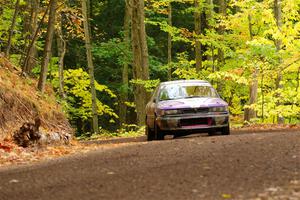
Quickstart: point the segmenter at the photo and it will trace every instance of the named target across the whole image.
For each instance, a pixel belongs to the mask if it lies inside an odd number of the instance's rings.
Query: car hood
[[[184,99],[170,100],[158,102],[157,108],[165,110],[172,109],[179,109],[192,108],[207,107],[211,107],[228,106],[228,104],[223,100],[219,98],[188,98]]]

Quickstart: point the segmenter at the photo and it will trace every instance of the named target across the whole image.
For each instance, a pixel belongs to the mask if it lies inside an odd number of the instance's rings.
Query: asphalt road
[[[217,136],[209,137],[196,135],[191,137],[150,142],[137,142],[110,149],[96,151],[88,153],[50,161],[34,165],[12,168],[0,168],[0,200],[9,200],[22,199],[26,200],[45,199],[61,200],[110,199],[155,199],[170,200],[177,199],[181,200],[198,199],[250,199],[265,191],[281,190],[277,188],[287,188],[292,183],[300,182],[300,132],[235,134],[228,136]],[[292,194],[297,200],[297,191],[293,189]]]

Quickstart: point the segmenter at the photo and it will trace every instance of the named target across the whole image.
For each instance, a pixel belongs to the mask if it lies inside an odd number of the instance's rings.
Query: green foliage
[[[159,82],[167,80],[167,73],[169,68],[167,51],[168,39],[170,33],[172,41],[172,79],[202,79],[210,81],[228,103],[232,115],[242,115],[245,108],[253,108],[257,113],[257,118],[253,121],[276,122],[278,116],[283,116],[289,121],[299,121],[300,99],[299,95],[300,33],[300,0],[282,0],[282,26],[278,28],[274,14],[274,1],[266,0],[235,0],[226,1],[226,16],[219,12],[221,6],[218,1],[200,1],[200,8],[197,10],[193,0],[149,0],[145,2],[145,16],[149,57],[150,81],[134,80],[132,69],[132,62],[133,58],[131,44],[124,43],[124,25],[125,1],[115,0],[104,0],[102,1],[90,1],[91,14],[90,19],[97,94],[98,113],[101,117],[100,124],[106,129],[117,129],[116,125],[110,122],[117,122],[118,118],[114,111],[119,109],[122,104],[127,105],[127,124],[135,123],[134,102],[133,89],[135,85],[141,85],[151,92]],[[91,117],[91,98],[88,74],[80,68],[86,64],[86,55],[83,39],[82,20],[80,2],[70,1],[59,6],[57,12],[57,23],[62,20],[64,26],[60,28],[67,45],[67,49],[64,61],[65,90],[68,97],[62,103],[65,107],[72,121],[83,122],[87,127],[84,131],[89,130],[88,124]],[[30,14],[30,7],[28,1],[21,0],[21,7],[17,20],[12,40],[11,59],[15,65],[23,62],[26,46],[30,42],[29,38],[27,19]],[[14,5],[16,1],[3,0],[0,4],[0,46],[1,52],[5,50],[12,18],[14,13]],[[47,17],[46,17],[35,44],[37,49],[36,65],[32,71],[34,76],[39,76],[45,38]],[[49,68],[48,79],[58,91],[58,56],[57,42],[54,42]],[[197,74],[195,65],[195,39],[201,41],[202,67]],[[250,87],[255,79],[258,83],[257,102],[249,106]],[[194,14],[196,10],[201,12],[201,34],[195,34]],[[128,74],[129,84],[123,84],[122,76],[124,64],[128,64]],[[172,25],[168,24],[168,4],[172,3]],[[44,9],[38,11],[38,23],[42,19]],[[120,97],[125,94],[129,96],[126,102],[121,102]],[[281,82],[276,81],[279,73],[283,76]],[[42,8],[46,5],[47,1],[41,1]],[[280,40],[280,50],[276,45]],[[55,28],[61,27],[56,23]]]
[[[277,120],[277,116],[286,117],[284,118],[290,119],[295,118],[299,118],[300,106],[300,95],[295,89],[291,88],[284,89],[286,90],[279,89],[275,91],[268,92],[264,97],[264,101],[263,102],[261,96],[256,104],[252,106],[258,113],[258,115],[262,117],[262,106],[263,104],[264,111],[263,116],[264,114],[264,122],[273,122]]]
[[[0,2],[1,11],[0,12],[0,49],[5,48],[6,48],[8,39],[9,32],[11,25],[12,20],[14,13],[14,11],[15,1],[10,1],[6,2]],[[15,28],[12,40],[12,45],[21,46],[24,42],[24,38],[22,38],[21,28],[22,26],[22,18],[19,16],[17,16]],[[23,5],[26,3],[22,0],[21,0],[19,5]]]
[[[11,19],[13,15],[14,11],[14,10],[10,8],[6,5],[3,10],[3,12],[1,16],[0,17],[0,40],[3,41],[7,41],[8,37],[7,39],[8,34],[7,34],[9,30],[11,23]],[[7,44],[1,42],[0,45],[1,45],[0,47],[3,47]]]
[[[196,70],[194,66],[195,62],[194,60],[189,60],[187,52],[177,53],[177,62],[172,64],[174,65],[171,67],[174,69],[173,74],[179,78],[182,79],[196,79],[200,78],[199,74],[196,73]]]
[[[94,46],[93,50],[93,54],[95,57],[99,57],[101,59],[110,60],[114,62],[114,64],[117,64],[121,66],[125,64],[126,63],[131,63],[132,59],[132,55],[129,44],[126,44],[125,42],[118,38],[114,38],[106,42],[103,42],[99,44]]]
[[[144,81],[146,80],[137,79],[133,79],[129,82],[132,83],[134,85],[141,85],[145,88],[147,92],[152,92],[160,82],[160,80],[148,80]]]
[[[64,84],[65,82],[64,89],[67,97],[66,100],[67,104],[65,105],[70,117],[72,120],[80,118],[84,121],[89,120],[92,116],[92,103],[90,89],[90,82],[89,75],[81,68],[77,69],[64,71],[64,79],[65,77]],[[107,115],[113,119],[118,117],[113,110],[107,105],[102,102],[97,98],[98,116]],[[103,93],[107,95],[111,98],[115,98],[116,96],[107,86],[99,84],[98,82],[95,82],[95,89],[99,92],[98,96]],[[56,89],[59,87],[58,76],[57,78],[57,74],[53,83]]]

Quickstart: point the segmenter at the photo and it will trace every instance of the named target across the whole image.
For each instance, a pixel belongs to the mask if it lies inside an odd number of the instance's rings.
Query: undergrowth
[[[99,133],[97,134],[86,133],[81,135],[82,136],[77,137],[78,140],[98,140],[102,139],[119,138],[124,137],[122,138],[131,137],[137,137],[145,135],[145,127],[138,127],[137,125],[133,124],[127,124],[125,125],[123,124],[122,128],[118,129],[118,130],[113,132],[100,128]]]

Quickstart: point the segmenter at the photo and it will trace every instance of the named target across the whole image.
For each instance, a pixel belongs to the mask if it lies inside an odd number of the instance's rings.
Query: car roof
[[[171,85],[177,84],[179,85],[183,84],[184,85],[188,84],[186,85],[193,84],[191,85],[195,84],[199,84],[205,86],[211,86],[211,85],[208,81],[204,80],[175,80],[177,81],[172,81],[162,82],[161,81],[160,86]]]

